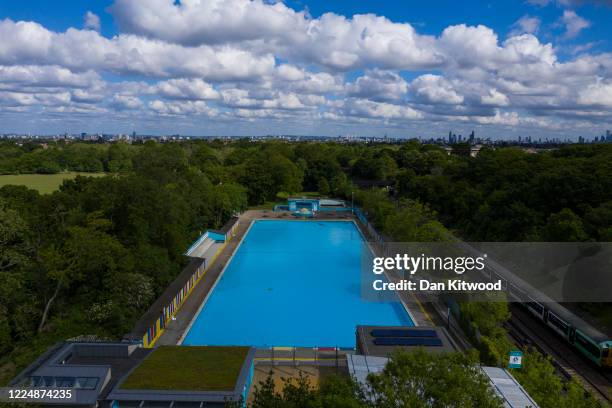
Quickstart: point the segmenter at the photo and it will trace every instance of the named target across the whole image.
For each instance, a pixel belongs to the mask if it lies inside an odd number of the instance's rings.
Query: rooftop
[[[505,408],[539,408],[536,403],[523,388],[518,382],[507,370],[496,367],[482,367],[482,370],[489,379],[492,387],[498,396],[502,397]]]
[[[417,326],[413,327],[393,326],[357,326],[357,350],[365,355],[372,356],[387,357],[399,348],[409,351],[418,347],[423,347],[429,352],[447,352],[454,351],[454,346],[445,328],[441,327],[437,327]]]
[[[160,346],[153,352],[120,384],[119,388],[125,390],[144,390],[229,391],[234,390],[239,376],[250,349],[249,347],[208,347]]]

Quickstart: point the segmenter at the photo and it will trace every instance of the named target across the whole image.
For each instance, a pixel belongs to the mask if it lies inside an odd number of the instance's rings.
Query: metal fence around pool
[[[337,367],[346,366],[346,355],[355,353],[355,348],[329,347],[271,347],[267,348],[257,348],[255,358],[256,363],[265,364],[290,366],[309,365]]]

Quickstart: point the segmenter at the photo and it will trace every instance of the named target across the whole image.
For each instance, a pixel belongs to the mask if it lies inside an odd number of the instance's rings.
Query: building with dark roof
[[[397,349],[410,350],[420,347],[425,349],[430,352],[448,352],[457,350],[445,327],[433,327],[421,326],[415,327],[393,326],[357,326],[356,335],[356,347],[359,354],[371,356],[387,357]]]
[[[50,349],[19,374],[11,383],[11,387],[22,388],[71,390],[73,394],[72,398],[64,400],[52,400],[42,399],[40,403],[53,405],[90,407],[97,406],[117,383],[120,378],[140,363],[152,351],[142,348],[137,344],[126,342],[115,343],[105,342],[64,342],[56,345]]]

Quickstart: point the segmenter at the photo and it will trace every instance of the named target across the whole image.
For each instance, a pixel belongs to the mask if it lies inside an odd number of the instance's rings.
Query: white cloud
[[[408,83],[398,74],[394,72],[377,70],[370,70],[365,75],[358,77],[354,83],[348,85],[348,91],[350,95],[381,101],[390,100],[397,100],[402,98],[408,91]]]
[[[381,102],[376,102],[363,99],[348,99],[344,105],[344,115],[383,119],[394,119],[411,120],[423,118],[423,114],[415,110],[408,106],[399,105]]]
[[[571,39],[577,37],[581,31],[589,27],[590,27],[591,23],[587,20],[577,15],[575,11],[569,10],[565,10],[561,18],[560,17],[560,22],[565,28],[565,32],[563,36],[566,39]]]
[[[86,29],[90,29],[99,32],[101,28],[101,24],[99,16],[90,11],[87,11],[84,17],[84,26]]]
[[[586,89],[580,91],[578,98],[578,103],[582,105],[595,106],[601,106],[605,107],[612,108],[612,83],[598,83],[589,85]]]
[[[172,0],[116,0],[110,10],[117,20],[122,31],[161,39],[165,41],[189,45],[214,44],[243,41],[289,35],[293,32],[305,29],[306,21],[304,12],[297,12],[280,2],[269,4],[259,0],[184,0],[179,3]]]
[[[210,100],[218,99],[220,96],[218,92],[214,89],[212,85],[198,78],[194,79],[189,79],[181,78],[179,79],[173,79],[161,82],[154,86],[153,92],[155,92],[167,98],[172,99]]]
[[[495,89],[491,89],[488,93],[481,96],[481,102],[483,105],[496,106],[500,107],[509,105],[509,98],[504,94],[500,92]]]
[[[154,111],[162,115],[174,116],[195,115],[200,115],[212,117],[217,115],[217,111],[208,107],[206,103],[202,101],[187,101],[167,102],[159,100],[154,100],[149,103],[149,108]]]
[[[124,95],[118,94],[113,97],[112,104],[115,107],[121,110],[128,109],[138,109],[144,106],[141,100],[137,97],[132,96],[128,95]]]
[[[533,16],[526,15],[523,16],[513,24],[510,31],[509,36],[515,36],[523,34],[537,34],[540,28],[541,22],[540,18]]]
[[[8,83],[15,84],[21,87],[89,87],[100,81],[100,76],[95,72],[91,70],[79,73],[75,73],[68,69],[58,66],[52,66],[46,65],[42,66],[32,65],[17,65],[15,66],[0,66],[0,83]]]
[[[178,3],[171,0],[140,1],[136,0],[116,0],[111,9],[123,31],[190,46],[209,44],[232,44],[250,41],[250,47],[262,50],[273,50],[282,56],[311,61],[339,70],[348,70],[374,63],[381,67],[407,69],[432,66],[440,63],[441,57],[434,52],[434,38],[418,35],[410,24],[392,22],[386,18],[371,14],[357,15],[350,19],[333,13],[327,13],[316,19],[310,18],[303,12],[297,12],[280,2],[271,4],[258,0],[210,0],[206,1],[188,0]]]
[[[464,101],[464,97],[456,92],[451,82],[440,76],[429,74],[425,74],[415,79],[411,84],[411,90],[419,102],[438,104],[446,104],[453,105],[460,104]]]
[[[214,79],[249,79],[271,72],[274,68],[275,63],[273,54],[255,54],[249,51],[229,46],[213,47],[209,46],[189,47],[152,40],[132,35],[119,35],[110,39],[105,38],[95,31],[70,29],[63,33],[53,33],[36,23],[1,20],[0,25],[0,37],[4,39],[0,44],[0,63],[7,64],[54,64],[76,69],[96,69],[122,74],[136,74],[155,77],[182,76],[197,76]]]

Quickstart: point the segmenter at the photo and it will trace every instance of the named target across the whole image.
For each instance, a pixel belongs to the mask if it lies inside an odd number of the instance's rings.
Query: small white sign
[[[511,351],[509,357],[509,365],[508,363],[509,368],[521,368],[522,364],[522,352],[518,351]]]

